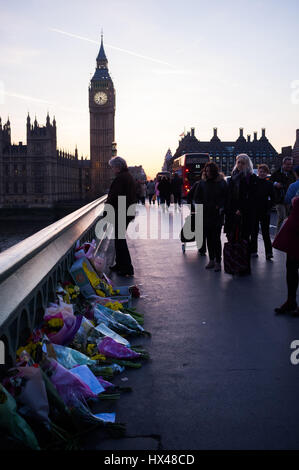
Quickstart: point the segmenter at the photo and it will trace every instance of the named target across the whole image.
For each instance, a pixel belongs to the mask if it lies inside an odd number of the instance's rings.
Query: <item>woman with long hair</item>
[[[233,169],[229,184],[226,211],[226,220],[224,230],[229,240],[233,236],[238,226],[241,239],[248,241],[250,250],[253,256],[257,256],[255,244],[255,225],[258,203],[256,190],[258,182],[258,178],[253,172],[253,165],[251,160],[247,154],[239,154],[236,158],[236,163]]]

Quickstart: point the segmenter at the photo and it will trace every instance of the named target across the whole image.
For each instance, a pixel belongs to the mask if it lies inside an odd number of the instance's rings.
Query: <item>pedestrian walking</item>
[[[160,195],[160,201],[163,206],[163,210],[165,210],[165,202],[168,209],[170,205],[171,185],[169,179],[165,176],[163,176],[159,184],[158,183],[158,188]]]
[[[299,165],[297,165],[293,170],[296,180],[296,181],[289,186],[285,197],[285,201],[284,201],[286,205],[291,207],[291,202],[293,198],[295,196],[299,189]]]
[[[155,193],[158,206],[160,206],[160,192],[158,188],[159,184],[161,180],[159,177],[156,179],[155,186]]]
[[[147,195],[149,200],[149,204],[151,205],[153,197],[155,193],[155,184],[153,180],[151,180],[148,182],[147,189]],[[153,204],[155,204],[155,202],[153,199]]]
[[[214,269],[216,272],[221,270],[222,249],[221,240],[221,231],[224,221],[224,209],[226,204],[227,190],[227,184],[222,173],[220,173],[217,165],[212,162],[208,162],[205,166],[204,179],[199,180],[195,188],[194,197],[194,202],[197,204],[203,204],[203,228],[204,238],[206,238],[209,256],[210,260],[205,269]]]
[[[253,167],[252,162],[247,154],[239,154],[236,158],[236,163],[233,169],[231,177],[229,181],[227,203],[225,211],[226,215],[224,231],[227,235],[229,241],[234,236],[237,227],[240,239],[247,241],[249,246],[249,251],[253,256],[257,256],[255,244],[255,231],[257,208],[258,203],[256,195],[258,182],[258,178],[253,172]]]
[[[283,222],[288,214],[288,206],[285,202],[285,197],[290,184],[294,183],[296,180],[294,173],[292,170],[293,166],[293,159],[290,157],[285,157],[282,162],[281,168],[276,171],[271,175],[270,179],[274,184],[275,197],[277,216],[277,226],[276,233],[278,233]]]
[[[197,185],[200,180],[206,178],[205,173],[205,169],[203,169],[200,174],[195,176],[195,180],[190,190],[187,195],[187,203],[191,205],[191,213],[195,211],[194,202],[193,204],[194,195],[196,191]],[[198,249],[198,251],[201,256],[205,256],[207,248],[206,247],[206,239],[204,231],[203,234],[203,240],[201,248]]]
[[[298,286],[299,254],[299,194],[292,199],[292,209],[289,216],[279,232],[276,236],[272,246],[279,250],[287,253],[286,268],[286,272],[287,290],[288,294],[286,302],[274,310],[278,314],[283,314],[291,312],[295,315],[299,315],[299,311],[296,299]]]
[[[252,252],[257,254],[258,250],[258,240],[259,226],[261,226],[262,235],[264,243],[266,259],[269,260],[273,259],[272,244],[269,231],[270,229],[270,221],[271,209],[275,204],[273,183],[266,179],[269,172],[269,167],[265,164],[260,164],[258,167],[258,178],[256,190],[256,194],[257,208],[254,229],[254,233],[252,239]]]
[[[118,156],[115,156],[108,162],[115,176],[115,178],[111,184],[106,203],[111,205],[113,207],[115,216],[114,220],[115,254],[115,265],[110,267],[111,271],[115,271],[122,276],[131,276],[135,274],[126,240],[126,231],[129,223],[136,217],[133,215],[128,216],[128,208],[137,202],[136,199],[136,189],[134,179],[128,170],[126,160]],[[119,196],[124,196],[126,199],[126,213],[119,213]],[[119,223],[120,218],[123,220],[123,224]]]
[[[175,173],[172,179],[171,184],[171,194],[172,192],[174,198],[175,210],[176,210],[181,207],[182,183],[183,185],[182,178],[176,173]]]

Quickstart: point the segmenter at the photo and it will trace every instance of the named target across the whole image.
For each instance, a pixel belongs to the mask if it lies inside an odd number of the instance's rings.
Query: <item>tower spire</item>
[[[108,65],[108,61],[104,50],[103,41],[103,29],[101,29],[101,43],[99,52],[96,61],[97,59],[97,67],[100,68],[107,68]]]

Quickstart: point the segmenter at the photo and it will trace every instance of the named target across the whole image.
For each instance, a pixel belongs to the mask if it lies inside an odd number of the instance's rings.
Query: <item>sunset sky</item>
[[[89,157],[89,130],[88,85],[95,68],[102,27],[104,34],[104,45],[110,72],[116,91],[116,138],[119,154],[127,159],[129,165],[142,165],[150,177],[160,170],[168,148],[175,153],[181,132],[195,126],[195,134],[201,141],[212,138],[213,127],[217,127],[219,137],[224,140],[236,140],[241,126],[246,136],[265,127],[267,136],[279,153],[282,146],[294,145],[295,131],[299,126],[299,69],[298,56],[299,0],[215,0],[211,2],[199,0],[78,0],[16,0],[9,2],[0,0],[0,115],[3,121],[10,117],[13,142],[25,141],[26,118],[28,110],[33,120],[36,114],[39,124],[45,124],[47,111],[56,117],[58,132],[58,146],[72,152],[77,144],[79,153]]]

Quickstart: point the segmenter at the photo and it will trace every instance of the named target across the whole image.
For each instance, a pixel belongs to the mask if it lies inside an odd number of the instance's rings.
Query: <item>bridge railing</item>
[[[0,254],[0,340],[5,349],[6,363],[13,364],[16,350],[28,337],[33,328],[40,323],[48,303],[54,300],[57,283],[64,280],[69,269],[73,263],[75,246],[78,239],[82,242],[97,239],[95,230],[104,208],[104,204],[107,196],[103,196],[79,209],[47,227]],[[101,251],[101,245],[108,243],[109,235],[106,231],[101,240],[96,240],[100,246],[98,251]]]

